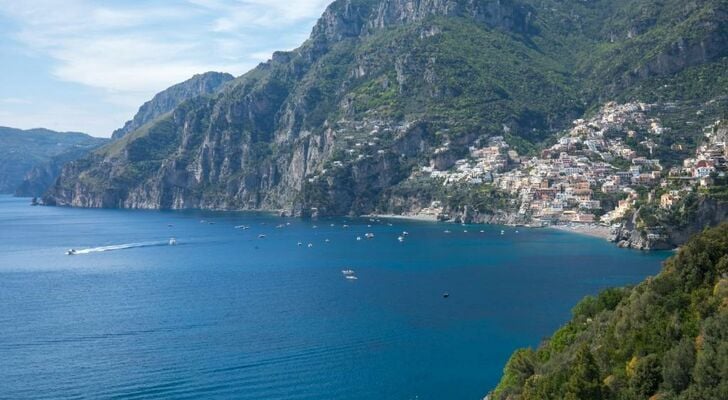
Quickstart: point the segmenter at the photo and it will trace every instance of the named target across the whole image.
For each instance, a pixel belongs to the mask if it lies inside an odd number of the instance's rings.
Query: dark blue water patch
[[[400,399],[480,398],[497,383],[508,356],[519,346],[534,346],[569,318],[569,310],[582,297],[608,287],[635,283],[656,272],[667,253],[645,253],[618,249],[599,239],[550,230],[361,219],[332,219],[311,221],[260,214],[191,211],[167,212],[28,207],[28,200],[0,197],[0,372],[1,398],[110,398],[133,399],[177,398],[310,399],[332,398],[355,399],[385,398]],[[96,249],[119,245],[123,248],[66,256],[67,249]],[[342,269],[353,269],[358,280],[346,280]],[[158,243],[154,246],[123,246],[138,243]],[[174,236],[178,246],[164,245]],[[398,240],[404,230],[409,232],[403,243]]]

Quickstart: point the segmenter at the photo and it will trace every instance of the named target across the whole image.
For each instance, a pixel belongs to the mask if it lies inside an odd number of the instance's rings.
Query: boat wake
[[[165,246],[176,245],[176,240],[173,245],[170,241],[155,241],[153,242],[144,242],[123,244],[103,246],[91,248],[83,249],[73,249],[68,251],[67,254],[72,255],[80,255],[113,251],[147,247],[152,247]]]

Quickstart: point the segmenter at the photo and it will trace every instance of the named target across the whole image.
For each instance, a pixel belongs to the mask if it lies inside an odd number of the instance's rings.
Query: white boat
[[[503,235],[505,234],[505,231],[503,230],[501,230],[500,234]]]
[[[308,245],[308,248],[312,248],[313,246],[312,242],[311,244],[310,242]]]
[[[349,280],[357,280],[358,278],[356,276],[352,275],[347,275],[345,278]]]
[[[66,253],[66,255],[76,255],[77,253],[78,252],[74,249],[69,249]]]
[[[357,241],[361,241],[362,239],[362,237],[361,236],[357,236],[356,239]]]
[[[399,242],[404,242],[404,238],[403,236],[399,236],[398,239]]]
[[[302,246],[304,244],[302,242],[298,242],[297,244],[298,246]]]
[[[174,246],[177,245],[177,242],[175,238],[170,238],[169,242],[168,242],[170,246]]]
[[[368,239],[372,239],[376,236],[372,233],[366,233],[365,236]]]
[[[331,241],[329,239],[325,239],[325,243],[329,243]]]
[[[259,233],[258,238],[262,238],[261,239],[266,237],[266,235],[264,234],[260,234]]]
[[[402,236],[407,236],[410,234],[406,231],[403,231],[402,234]]]
[[[345,269],[341,271],[342,274],[347,275],[352,275],[356,272],[354,270],[350,269]]]
[[[444,232],[445,234],[449,234],[452,232],[449,230],[445,230]]]

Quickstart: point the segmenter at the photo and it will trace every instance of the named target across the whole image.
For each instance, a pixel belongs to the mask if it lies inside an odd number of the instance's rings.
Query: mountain
[[[504,370],[503,378],[494,392],[489,395],[490,400],[609,399],[728,399],[728,224],[722,224],[691,239],[677,254],[666,261],[660,273],[633,288],[610,289],[595,297],[586,297],[573,310],[573,319],[536,350],[522,349],[514,353]]]
[[[430,165],[445,171],[472,148],[501,135],[517,157],[521,154],[534,154],[574,119],[600,106],[606,99],[707,102],[722,93],[728,69],[728,37],[725,0],[585,0],[338,0],[331,4],[315,26],[309,39],[295,51],[274,53],[272,59],[226,85],[217,93],[193,98],[81,160],[69,164],[45,199],[52,204],[92,207],[157,208],[278,209],[297,214],[339,215],[394,211],[450,198],[445,192],[432,199],[433,183],[413,184],[413,172]]]
[[[129,133],[140,128],[145,124],[171,111],[183,102],[192,98],[202,95],[210,94],[220,89],[221,86],[227,82],[235,78],[231,75],[226,73],[214,72],[207,72],[202,74],[198,74],[183,82],[170,87],[154,96],[151,100],[142,105],[132,120],[126,122],[124,126],[113,132],[112,139],[117,140]]]
[[[113,132],[111,140],[118,140],[128,133],[140,128],[145,124],[169,112],[182,103],[194,97],[213,93],[221,88],[225,83],[235,79],[231,74],[215,72],[208,72],[201,74],[197,74],[188,80],[170,87],[157,94],[149,101],[143,104],[135,115],[132,120],[126,122],[123,127]],[[36,165],[26,173],[22,182],[15,191],[16,196],[31,197],[42,196],[54,183],[60,174],[65,164],[86,156],[91,148],[76,148],[58,155],[46,161]]]
[[[104,144],[106,140],[75,132],[57,132],[45,129],[39,129],[23,130],[5,127],[0,127],[0,193],[13,193],[23,181],[25,174],[37,165],[45,163],[56,157],[69,153],[85,152]]]

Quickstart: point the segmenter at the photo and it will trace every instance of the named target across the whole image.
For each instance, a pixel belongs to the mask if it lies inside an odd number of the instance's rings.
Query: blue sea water
[[[17,399],[145,399],[168,398],[277,399],[480,399],[496,384],[511,352],[518,347],[535,345],[569,319],[571,307],[582,297],[606,287],[636,283],[659,270],[660,263],[668,254],[620,250],[602,240],[552,230],[486,226],[468,226],[395,220],[341,219],[310,221],[257,214],[202,212],[165,212],[28,207],[28,200],[0,196],[0,398]],[[340,270],[354,268],[358,280],[346,280]],[[375,239],[355,240],[369,231],[375,234]],[[78,256],[64,255],[68,248],[80,249]],[[402,244],[397,239],[403,230],[410,233]],[[177,247],[166,244],[172,236],[178,240]],[[234,229],[245,224],[251,229]]]

